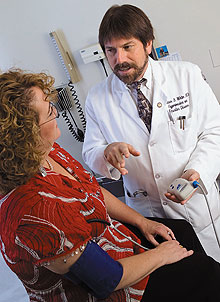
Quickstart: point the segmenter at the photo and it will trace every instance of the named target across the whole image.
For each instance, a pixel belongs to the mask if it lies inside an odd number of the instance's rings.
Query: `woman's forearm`
[[[138,282],[147,276],[151,273],[158,268],[163,265],[163,262],[161,258],[157,255],[157,251],[153,250],[149,250],[149,251],[136,255],[118,260],[122,265],[123,267],[123,275],[121,280],[115,290],[116,290],[130,286]]]
[[[113,218],[122,222],[127,223],[128,223],[137,227],[141,226],[141,222],[144,218],[143,216],[131,208],[129,207],[104,188],[101,187],[108,214]]]
[[[122,264],[123,268],[123,275],[118,285],[115,290],[127,287],[132,285],[136,283],[144,278],[160,267],[164,265],[170,264],[178,261],[193,254],[192,250],[187,251],[185,247],[184,249],[176,240],[171,240],[173,241],[168,241],[164,242],[155,248],[147,251],[140,254],[118,260]]]

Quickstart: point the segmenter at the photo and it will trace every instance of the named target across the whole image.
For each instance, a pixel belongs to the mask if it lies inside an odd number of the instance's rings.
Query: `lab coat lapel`
[[[151,129],[151,133],[153,133],[157,131],[157,129],[158,123],[164,119],[164,110],[168,110],[166,109],[167,101],[167,96],[163,88],[164,88],[165,82],[165,78],[164,74],[161,70],[161,68],[158,63],[151,59],[150,58],[150,62],[152,70],[152,79],[154,88],[153,97],[153,112]]]
[[[166,110],[167,97],[163,90],[162,90],[160,85],[155,81],[154,85],[153,104],[153,112],[151,124],[151,132],[152,136],[157,131],[158,125],[160,122],[160,121],[164,120],[164,110]]]
[[[121,110],[135,123],[148,135],[149,135],[148,129],[147,128],[143,122],[139,117],[135,101],[132,97],[129,91],[129,90],[123,82],[116,77],[118,76],[113,75],[113,82],[114,92],[117,96],[117,98],[115,98],[119,100],[118,106],[119,104],[120,110]],[[129,120],[129,124],[130,126],[130,122]]]
[[[135,102],[132,98],[128,90],[128,89],[125,88],[124,91],[121,91],[121,97],[120,106],[125,113],[148,135],[149,135],[149,132],[147,128],[143,122],[139,117],[137,109]]]
[[[151,130],[151,135],[157,128],[158,122],[163,116],[165,110],[160,110],[159,103],[161,103],[164,108],[167,102],[167,96],[163,90],[163,86],[165,82],[165,78],[161,69],[159,65],[155,61],[150,58],[150,62],[152,70],[152,79],[154,82],[153,104],[153,110]],[[141,119],[139,118],[137,108],[135,102],[132,98],[129,91],[126,87],[124,83],[119,80],[115,78],[117,82],[116,89],[119,94],[120,102],[120,106],[125,113],[149,136],[149,131]]]

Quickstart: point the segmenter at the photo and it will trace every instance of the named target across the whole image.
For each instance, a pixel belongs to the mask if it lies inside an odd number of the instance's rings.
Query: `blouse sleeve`
[[[29,256],[33,257],[33,262],[38,264],[58,258],[61,255],[65,255],[78,248],[88,241],[91,237],[91,225],[88,224],[79,209],[80,203],[74,202],[69,204],[64,202],[63,203],[52,201],[48,198],[43,197],[40,201],[39,200],[31,210],[29,215],[25,214],[21,220],[16,232],[16,242],[21,248],[25,249]]]

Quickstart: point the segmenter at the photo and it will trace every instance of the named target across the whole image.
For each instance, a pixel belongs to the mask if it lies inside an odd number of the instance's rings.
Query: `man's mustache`
[[[116,72],[120,70],[126,70],[130,68],[136,68],[136,65],[134,64],[130,64],[126,62],[123,62],[123,63],[115,65],[114,70],[114,72]]]

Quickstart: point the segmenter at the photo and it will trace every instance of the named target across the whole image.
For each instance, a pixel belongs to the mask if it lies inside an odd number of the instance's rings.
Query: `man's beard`
[[[144,70],[148,62],[148,56],[146,53],[146,58],[144,63],[142,67],[138,67],[136,64],[132,63],[130,64],[126,62],[124,62],[121,64],[116,64],[113,71],[116,76],[122,81],[126,84],[130,84],[134,82],[140,77]],[[122,75],[118,72],[121,70],[128,70],[129,68],[133,68],[134,70],[134,72],[128,75]]]

